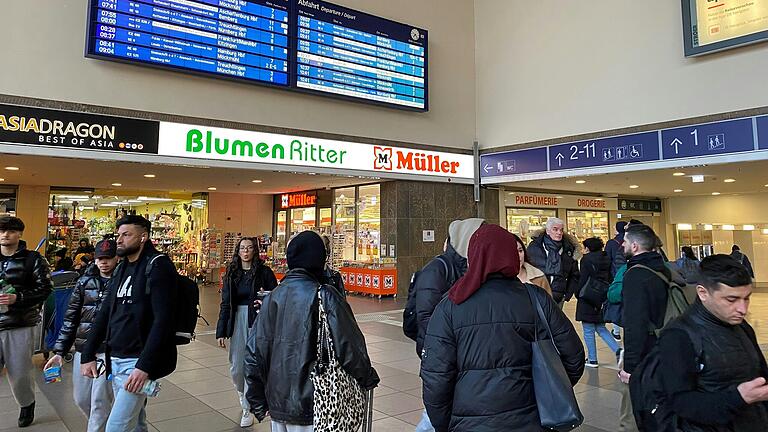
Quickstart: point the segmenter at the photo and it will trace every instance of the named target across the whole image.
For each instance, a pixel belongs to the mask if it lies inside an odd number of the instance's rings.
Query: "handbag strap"
[[[536,295],[536,288],[530,284],[525,284],[531,303],[535,308],[537,313],[538,319],[535,318],[535,321],[543,323],[545,329],[557,353],[560,355],[560,351],[554,343],[553,335],[549,324],[547,320],[542,307]],[[536,325],[536,339],[538,342],[538,325]]]
[[[317,351],[318,363],[323,364],[327,360],[327,365],[333,365],[336,363],[336,359],[332,349],[332,338],[324,305],[322,300],[321,291],[322,286],[320,285],[317,290],[318,302],[318,327],[317,331],[318,335],[317,342]]]

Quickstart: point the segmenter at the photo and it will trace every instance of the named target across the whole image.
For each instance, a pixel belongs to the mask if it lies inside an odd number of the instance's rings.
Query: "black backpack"
[[[631,377],[629,385],[633,411],[638,412],[645,412],[653,417],[659,432],[677,431],[678,419],[667,402],[667,398],[660,371],[662,367],[658,342],[635,369]],[[686,329],[696,354],[696,363],[700,365],[703,358],[703,351],[701,338]]]
[[[416,312],[415,285],[416,280],[423,270],[423,269],[414,273],[411,278],[408,290],[408,298],[403,313],[403,334],[416,342],[418,331],[418,320]],[[447,278],[449,272],[448,265],[440,255],[435,258],[440,261],[445,268],[446,276]]]
[[[175,334],[174,341],[176,345],[184,345],[188,344],[195,339],[195,333],[198,317],[200,317],[199,304],[199,288],[196,282],[185,276],[179,274],[175,271],[175,288],[177,292],[175,308]],[[152,257],[146,267],[145,272],[145,278],[146,282],[145,291],[146,296],[150,294],[149,276],[152,268],[152,265],[159,257],[167,255],[159,254]]]

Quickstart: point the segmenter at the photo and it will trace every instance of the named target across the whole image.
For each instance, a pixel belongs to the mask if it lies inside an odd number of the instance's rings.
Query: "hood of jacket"
[[[452,221],[449,227],[449,245],[462,257],[467,258],[468,256],[469,243],[472,236],[485,221],[484,219],[476,218],[468,218],[470,219]]]
[[[573,258],[578,261],[582,257],[581,247],[580,243],[576,237],[571,235],[567,233],[564,233],[562,243],[564,249],[573,251]],[[541,229],[531,232],[530,237],[532,242],[543,246],[543,237],[546,233],[546,229]]]
[[[545,276],[544,272],[539,269],[533,265],[527,262],[526,261],[523,265],[526,271],[527,276],[529,280],[533,280],[533,279]]]

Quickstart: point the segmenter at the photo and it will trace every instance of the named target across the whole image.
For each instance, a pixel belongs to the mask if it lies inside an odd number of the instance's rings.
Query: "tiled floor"
[[[211,326],[201,324],[197,341],[179,349],[179,362],[175,373],[163,380],[162,390],[157,398],[150,400],[147,410],[151,431],[170,432],[193,432],[238,431],[240,412],[238,399],[230,381],[226,351],[215,346],[213,331],[218,310],[218,295],[213,287],[203,289],[201,302],[204,316],[211,320]],[[375,390],[374,413],[374,432],[412,431],[420,418],[423,405],[421,399],[421,383],[418,376],[419,366],[414,343],[403,335],[400,327],[402,300],[385,299],[381,300],[351,296],[349,300],[357,315],[361,328],[365,334],[370,355],[381,378],[381,385]],[[600,369],[588,369],[575,390],[586,420],[579,432],[604,432],[617,430],[618,422],[619,394],[613,355],[602,342],[598,342]],[[25,430],[32,432],[52,431],[85,431],[86,420],[71,401],[71,365],[66,365],[63,383],[43,385],[41,374],[38,374],[37,413],[35,425]],[[768,322],[764,317],[768,316],[768,293],[758,293],[753,296],[750,320],[756,328],[761,344],[768,344]],[[0,379],[0,431],[14,430],[18,411],[6,380]],[[252,431],[269,431],[268,422],[246,429]],[[566,312],[571,318],[574,314],[575,302],[566,305]],[[42,368],[42,357],[37,355],[36,364]]]

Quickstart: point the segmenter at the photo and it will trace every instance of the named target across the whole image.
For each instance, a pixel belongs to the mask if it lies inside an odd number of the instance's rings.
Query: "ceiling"
[[[184,193],[207,192],[214,186],[217,192],[256,194],[270,194],[336,187],[372,182],[373,178],[367,177],[293,173],[212,167],[208,168],[172,165],[162,165],[38,156],[2,154],[0,158],[0,178],[4,179],[0,184],[14,184],[37,185],[78,189],[102,189],[106,192],[113,191],[117,194],[124,194],[129,191],[153,191],[171,193]],[[19,171],[7,171],[6,166],[19,167]],[[156,178],[145,178],[144,174],[155,174]],[[121,187],[113,187],[112,183],[121,183]],[[252,183],[259,179],[262,183]]]
[[[504,184],[505,188],[512,190],[519,189],[528,190],[532,189],[581,193],[600,196],[618,196],[660,197],[711,195],[714,191],[724,195],[752,193],[768,191],[768,161],[757,161],[668,169],[641,171],[585,176],[577,176],[565,178],[517,182]],[[701,183],[692,183],[692,175],[703,175],[705,181]],[[673,173],[685,173],[685,176],[674,176]],[[732,179],[736,182],[726,183],[725,179]],[[575,183],[582,180],[586,182],[582,184]],[[638,188],[629,188],[635,184]],[[675,192],[676,188],[683,192]]]

